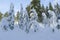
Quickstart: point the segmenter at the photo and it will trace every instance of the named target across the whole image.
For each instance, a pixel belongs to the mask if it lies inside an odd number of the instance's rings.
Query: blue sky
[[[15,12],[19,10],[20,12],[20,3],[21,5],[22,3],[24,10],[26,6],[30,4],[31,0],[0,0],[0,10],[2,13],[6,13],[4,12],[9,11],[11,1],[12,3],[13,1],[14,7]],[[58,2],[59,4],[60,0],[41,0],[41,4],[45,4],[43,5],[46,6],[50,3],[48,2],[51,2],[53,6],[55,4]]]
[[[10,3],[13,2],[14,6],[14,10],[16,11],[20,10],[20,4],[24,5],[23,6],[24,9],[30,2],[29,0],[0,0],[0,11],[3,13],[7,11],[9,11],[10,7]]]

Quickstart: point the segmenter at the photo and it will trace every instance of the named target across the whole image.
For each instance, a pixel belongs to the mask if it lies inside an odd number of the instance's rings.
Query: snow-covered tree
[[[55,15],[54,11],[49,10],[48,12],[51,16],[52,15],[49,19],[49,22],[50,26],[53,30],[53,32],[55,27],[56,29],[57,23],[56,19],[57,21],[56,13]]]
[[[21,3],[21,9],[19,19],[18,24],[21,30],[22,29],[23,31],[24,27],[24,18],[23,14],[24,16],[23,11],[23,7]]]
[[[31,16],[29,26],[29,30],[31,27],[33,27],[35,33],[38,29],[38,26],[37,21],[38,17],[36,12],[34,8],[31,10],[30,18]],[[32,26],[32,25],[33,25],[34,26]]]
[[[41,22],[42,22],[42,12],[43,10],[41,8],[41,0],[32,0],[31,2],[31,6],[32,10],[34,8],[36,11],[38,15],[38,21]]]
[[[14,6],[12,2],[10,5],[9,16],[8,17],[9,27],[12,31],[14,28]]]
[[[60,29],[60,5],[58,3],[53,7],[55,7],[54,10],[57,17],[57,23],[58,21],[57,29]]]
[[[25,11],[24,14],[24,24],[25,30],[28,34],[29,30],[29,20],[30,22],[29,17],[27,11]]]

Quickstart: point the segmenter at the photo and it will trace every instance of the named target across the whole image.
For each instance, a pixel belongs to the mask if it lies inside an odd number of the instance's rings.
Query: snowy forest
[[[22,4],[20,4],[20,10],[16,12],[16,14],[15,14],[14,8],[15,7],[13,3],[10,4],[10,9],[4,13],[0,12],[0,35],[1,35],[0,38],[1,40],[20,40],[21,39],[21,40],[60,40],[59,36],[60,37],[60,5],[57,3],[56,5],[52,6],[51,2],[49,2],[49,5],[45,7],[44,5],[40,3],[41,1],[40,0],[32,0],[31,3],[25,8],[25,10],[23,10],[23,5]],[[4,36],[2,36],[3,34]],[[5,37],[5,36],[7,36]],[[2,37],[1,36],[2,36]],[[15,37],[14,37],[15,36]]]

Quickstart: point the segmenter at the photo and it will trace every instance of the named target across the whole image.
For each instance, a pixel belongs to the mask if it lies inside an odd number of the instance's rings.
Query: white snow
[[[51,27],[53,28],[57,26],[57,21],[56,23],[57,18],[54,12],[50,10],[47,12],[53,16],[49,19],[50,24],[50,28]]]
[[[40,30],[37,32],[29,32],[28,34],[22,30],[21,30],[17,27],[15,27],[15,29],[11,31],[6,31],[8,32],[4,31],[1,31],[0,29],[0,40],[60,40],[60,29],[59,31],[57,30],[53,33],[51,29],[49,27],[42,30]]]

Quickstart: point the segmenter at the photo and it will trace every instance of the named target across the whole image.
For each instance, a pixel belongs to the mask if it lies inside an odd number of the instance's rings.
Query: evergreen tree
[[[15,20],[14,20],[16,24],[18,24],[20,13],[18,10],[14,17]]]
[[[47,5],[45,11],[47,18],[49,18],[48,7]]]
[[[56,14],[57,18],[57,20],[58,24],[56,28],[59,29],[60,29],[60,22],[59,24],[60,16],[60,5],[58,3],[55,5],[55,9],[54,10]]]
[[[49,10],[52,10],[53,12],[53,8],[51,2],[49,4]]]
[[[43,4],[42,5],[42,12],[45,12],[45,8]]]
[[[55,10],[54,8],[56,15],[58,14],[59,16],[60,12],[60,5],[57,3],[55,6]]]
[[[18,10],[17,13],[16,15],[18,16],[16,18],[18,22],[19,20],[20,12]]]
[[[30,18],[30,12],[31,8],[30,5],[26,7],[26,9],[28,13],[28,14]]]
[[[2,20],[3,16],[3,15],[0,11],[0,22]]]
[[[31,4],[31,8],[34,8],[36,11],[38,15],[38,18],[41,23],[42,19],[42,11],[41,7],[40,0],[32,0]]]
[[[29,21],[30,23],[29,17],[27,11],[25,11],[24,14],[24,27],[26,32],[28,33],[29,31]]]
[[[11,3],[9,13],[8,19],[9,25],[9,27],[12,31],[14,28],[14,7],[13,3]]]
[[[56,29],[57,27],[58,31],[60,29],[60,25],[57,25]]]
[[[8,12],[5,12],[4,17],[8,17]]]
[[[24,27],[24,22],[23,11],[23,7],[21,3],[21,9],[19,19],[18,24],[21,30],[22,29],[23,31]]]

